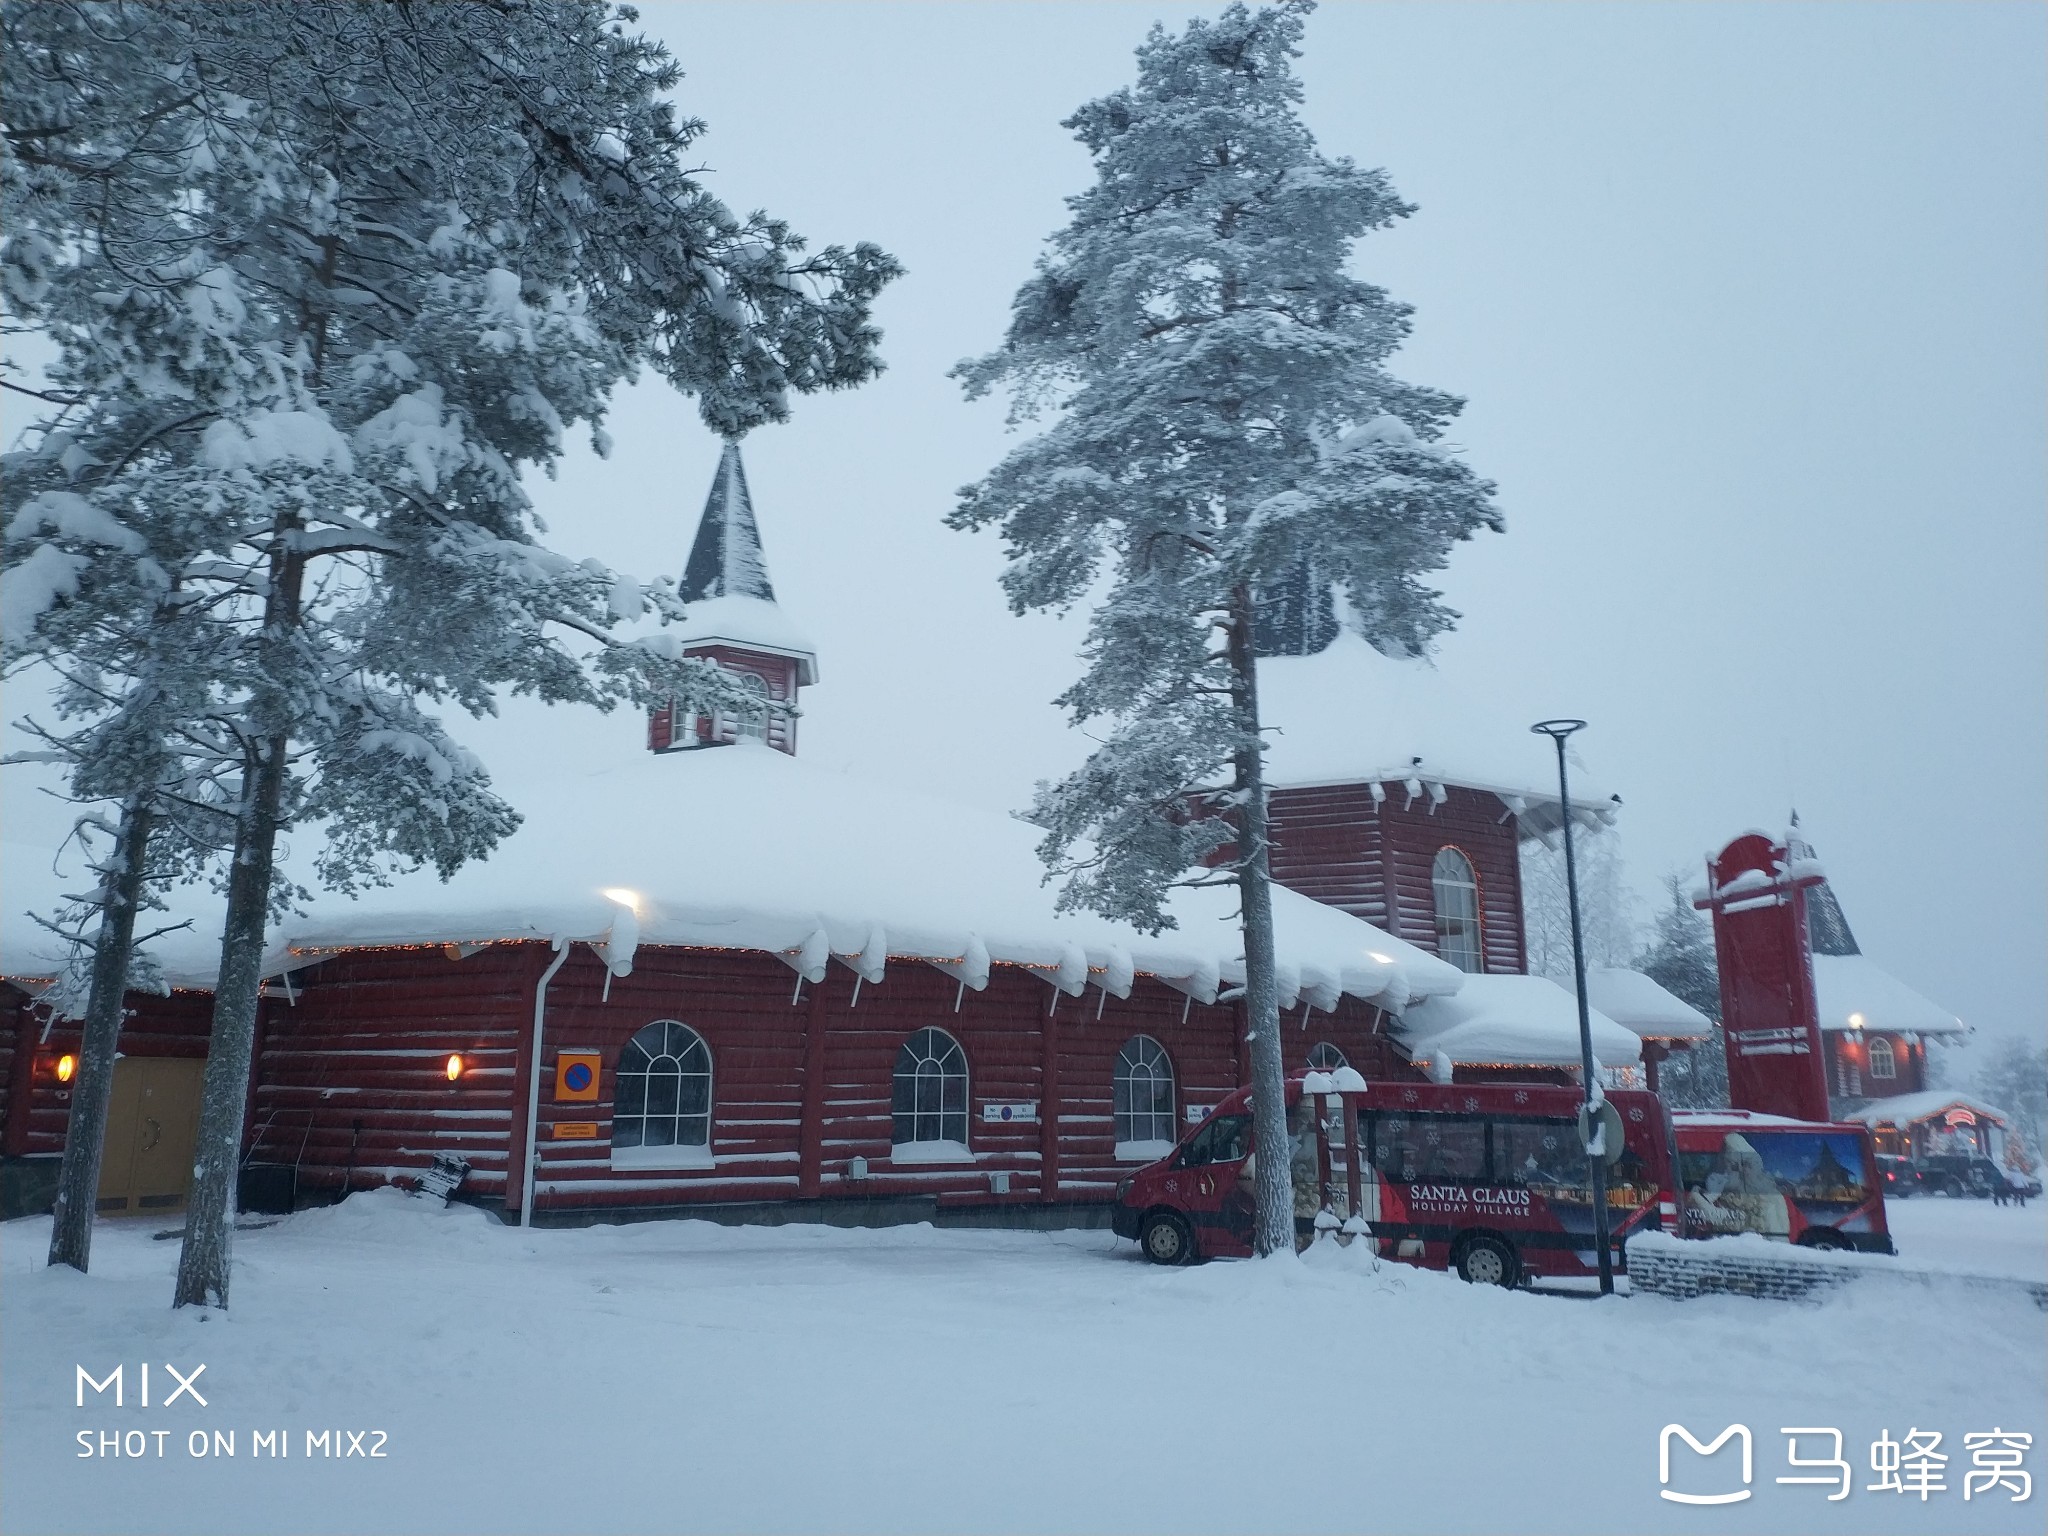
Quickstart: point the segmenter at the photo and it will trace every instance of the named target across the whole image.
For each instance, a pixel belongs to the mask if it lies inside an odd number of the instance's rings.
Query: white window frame
[[[1319,1040],[1312,1045],[1306,1057],[1306,1064],[1311,1071],[1331,1072],[1349,1065],[1348,1059],[1343,1051],[1331,1041]]]
[[[620,1051],[614,1071],[611,1165],[623,1169],[702,1169],[716,1166],[713,1148],[716,1114],[716,1064],[707,1040],[697,1030],[678,1019],[657,1019],[638,1029]],[[665,1118],[647,1113],[647,1096],[655,1071],[629,1068],[627,1051],[638,1048],[650,1069],[662,1062],[674,1062],[675,1070],[658,1075],[676,1077],[676,1110]],[[668,1118],[678,1139],[669,1143],[619,1145],[618,1138],[622,1119],[638,1119],[643,1139],[650,1119]],[[702,1078],[704,1111],[683,1112],[684,1080]],[[638,1115],[621,1113],[628,1077],[644,1078]],[[682,1140],[686,1122],[702,1121],[702,1140]],[[658,1052],[642,1037],[659,1028]],[[687,1069],[693,1057],[702,1060],[702,1071]],[[672,1031],[683,1032],[679,1040]]]
[[[734,741],[752,740],[767,744],[769,740],[771,711],[773,699],[772,689],[766,679],[753,672],[736,673],[741,687],[754,696],[756,701],[747,705],[744,711],[731,717],[731,736]]]
[[[971,1073],[966,1054],[958,1039],[943,1029],[928,1026],[911,1033],[899,1047],[892,1077],[892,1160],[899,1162],[954,1162],[974,1160],[969,1137],[971,1090]],[[939,1107],[930,1110],[919,1106],[919,1086],[929,1078],[938,1082]],[[906,1111],[897,1107],[903,1082],[912,1082],[912,1107]],[[899,1141],[900,1117],[908,1114],[912,1138]],[[957,1108],[948,1108],[948,1083],[958,1080]],[[927,1121],[935,1121],[936,1135],[920,1135]],[[950,1137],[956,1118],[959,1135]]]
[[[1439,848],[1432,860],[1432,904],[1439,957],[1470,975],[1484,972],[1484,931],[1477,869],[1461,848],[1448,844]],[[1459,913],[1448,910],[1447,894],[1456,893],[1469,903],[1469,912]],[[1456,860],[1456,868],[1447,869],[1447,860]]]
[[[1141,1033],[1128,1039],[1118,1052],[1112,1079],[1112,1121],[1115,1138],[1115,1158],[1119,1161],[1150,1162],[1166,1155],[1176,1144],[1174,1137],[1181,1128],[1177,1116],[1177,1077],[1170,1055],[1159,1041]],[[1142,1084],[1151,1107],[1141,1110],[1132,1106],[1132,1089]],[[1158,1109],[1157,1090],[1164,1081],[1167,1109]],[[1142,1136],[1131,1133],[1141,1130],[1151,1133]]]
[[[1897,1076],[1897,1051],[1891,1040],[1879,1035],[1868,1040],[1867,1044],[1869,1075],[1873,1081],[1894,1081]]]

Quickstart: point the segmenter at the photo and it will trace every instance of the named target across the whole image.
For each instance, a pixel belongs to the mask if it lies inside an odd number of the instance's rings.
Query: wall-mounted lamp
[[[445,1066],[445,1075],[450,1083],[458,1082],[466,1070],[466,1064],[463,1057],[459,1054],[451,1054],[447,1059]]]
[[[1865,1016],[1859,1012],[1853,1012],[1847,1016],[1847,1022],[1850,1028],[1860,1030],[1865,1026]]]
[[[60,1056],[55,1065],[56,1078],[61,1083],[69,1083],[75,1074],[76,1066],[76,1057],[68,1053]]]

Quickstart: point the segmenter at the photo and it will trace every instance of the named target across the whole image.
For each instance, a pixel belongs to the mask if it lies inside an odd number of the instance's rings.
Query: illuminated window
[[[1306,1063],[1311,1070],[1331,1072],[1348,1065],[1347,1059],[1342,1051],[1331,1042],[1319,1041],[1310,1048]]]
[[[664,1020],[649,1025],[634,1035],[621,1052],[617,1073],[612,1148],[708,1148],[712,1101],[712,1068],[710,1051],[696,1031],[678,1021]]]
[[[1140,1035],[1127,1042],[1117,1056],[1113,1082],[1115,1139],[1119,1156],[1163,1156],[1176,1140],[1174,1075],[1170,1059],[1156,1040]]]
[[[1454,847],[1444,847],[1436,855],[1431,869],[1438,952],[1441,958],[1469,974],[1482,971],[1481,936],[1477,881],[1472,865],[1465,855]]]
[[[964,1150],[967,1142],[968,1066],[960,1044],[943,1030],[928,1027],[913,1034],[899,1050],[893,1081],[893,1142],[897,1147],[935,1143],[956,1145]]]
[[[1894,1048],[1890,1039],[1880,1036],[1871,1038],[1868,1044],[1869,1073],[1873,1080],[1891,1080],[1896,1078],[1896,1061]]]

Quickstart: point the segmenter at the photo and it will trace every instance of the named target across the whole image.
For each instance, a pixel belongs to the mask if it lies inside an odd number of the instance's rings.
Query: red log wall
[[[798,663],[790,658],[720,645],[688,648],[684,654],[715,660],[730,671],[755,675],[767,683],[770,699],[786,703],[796,700],[798,688]],[[797,719],[785,713],[771,713],[767,725],[767,744],[792,755],[796,752]],[[667,706],[651,711],[649,725],[649,748],[657,753],[678,749],[672,742],[672,712]],[[707,745],[714,739],[709,720],[697,718],[696,738]],[[734,734],[728,728],[719,739],[730,742]]]
[[[1239,1084],[1237,1009],[1202,1005],[1144,977],[1128,999],[1062,996],[1018,967],[997,966],[986,991],[975,994],[928,966],[896,960],[880,985],[861,985],[841,966],[799,993],[795,974],[769,955],[642,946],[632,975],[610,982],[595,955],[578,945],[550,984],[541,1064],[536,1209],[545,1211],[832,1197],[934,1196],[947,1205],[1106,1200],[1129,1166],[1115,1159],[1111,1076],[1120,1047],[1140,1032],[1158,1040],[1174,1063],[1178,1110],[1215,1103]],[[472,1163],[471,1189],[518,1204],[507,1170],[518,1167],[526,1113],[523,1071],[535,984],[551,955],[543,944],[506,944],[454,961],[437,949],[364,951],[297,973],[297,1003],[271,1001],[252,1131],[252,1161],[298,1163],[303,1188],[339,1188],[355,1145],[354,1188],[423,1173],[435,1151],[457,1151]],[[618,1053],[641,1027],[674,1018],[698,1031],[713,1055],[713,1168],[664,1170],[613,1168],[608,1139]],[[891,1154],[893,1066],[904,1039],[926,1025],[952,1033],[968,1058],[971,1164],[894,1164]],[[1327,1039],[1367,1076],[1413,1076],[1386,1039],[1378,1011],[1347,998],[1334,1015],[1291,1010],[1283,1024],[1290,1066]],[[597,1103],[555,1103],[553,1066],[560,1050],[596,1050],[604,1057]],[[983,1103],[1038,1100],[1048,1110],[1047,1057],[1052,1057],[1060,1113],[1056,1125],[983,1122]],[[556,1139],[557,1125],[595,1122],[596,1139]],[[451,1051],[472,1063],[460,1083],[449,1085],[442,1068]],[[1010,1174],[1008,1194],[992,1194],[989,1174]],[[1041,1175],[1050,1150],[1059,1174],[1049,1189]],[[849,1177],[854,1157],[868,1160],[866,1179]]]
[[[46,1040],[40,1043],[42,1016],[17,992],[6,1023],[5,1091],[0,1093],[0,1104],[5,1104],[4,1151],[8,1156],[61,1155],[68,1123],[70,1088],[55,1077],[54,1064],[61,1055],[78,1053],[81,1035],[79,1020],[55,1021]],[[212,996],[207,992],[178,990],[167,996],[130,992],[125,999],[126,1013],[118,1049],[125,1056],[204,1057],[211,1026]]]
[[[1456,845],[1472,863],[1479,883],[1482,951],[1488,973],[1521,973],[1527,970],[1516,822],[1497,794],[1447,785],[1445,802],[1437,805],[1426,792],[1411,799],[1399,784],[1386,786],[1386,799],[1376,805],[1366,783],[1278,788],[1272,791],[1272,873],[1282,884],[1357,916],[1433,954],[1437,951],[1431,865],[1440,848]]]

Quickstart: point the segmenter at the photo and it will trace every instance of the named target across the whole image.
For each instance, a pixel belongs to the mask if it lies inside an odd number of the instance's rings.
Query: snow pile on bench
[[[1681,1239],[1666,1233],[1645,1233],[1630,1238],[1626,1248],[1628,1272],[1634,1291],[1686,1299],[1708,1294],[1739,1294],[1763,1298],[1796,1299],[1811,1297],[1853,1281],[1933,1287],[1956,1286],[1969,1290],[2023,1295],[2048,1311],[2048,1283],[2020,1278],[1910,1267],[1887,1255],[1817,1250],[1772,1241],[1752,1233],[1704,1239]]]

